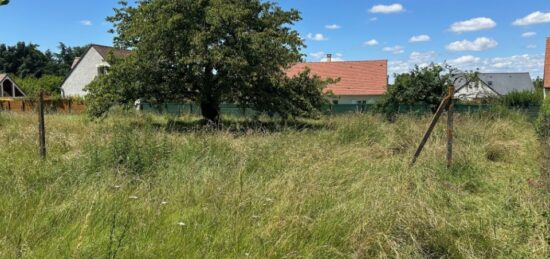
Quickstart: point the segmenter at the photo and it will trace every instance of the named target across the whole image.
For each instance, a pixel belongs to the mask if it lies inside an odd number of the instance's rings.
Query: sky
[[[550,36],[550,5],[548,0],[396,0],[390,1],[352,0],[274,0],[285,9],[295,8],[300,11],[303,19],[293,26],[303,37],[307,46],[303,51],[307,61],[323,61],[327,54],[333,54],[333,61],[389,60],[389,74],[406,72],[415,65],[446,62],[451,65],[464,70],[478,70],[482,72],[529,72],[533,78],[543,75],[545,38]],[[60,41],[70,46],[78,46],[91,43],[111,45],[113,35],[106,32],[112,27],[105,20],[117,5],[118,0],[11,0],[9,5],[0,7],[0,43],[13,44],[19,41],[31,42],[40,45],[40,49],[55,49]]]

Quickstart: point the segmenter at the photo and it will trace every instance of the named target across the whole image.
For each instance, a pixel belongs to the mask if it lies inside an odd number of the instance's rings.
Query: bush
[[[544,101],[544,103],[541,108],[537,122],[537,131],[542,139],[550,139],[550,98]]]
[[[543,96],[541,92],[537,91],[514,91],[501,97],[498,102],[499,103],[508,107],[513,108],[527,108],[533,106],[540,106],[543,101]]]
[[[446,68],[438,65],[433,64],[427,67],[416,67],[407,73],[395,75],[395,82],[388,90],[385,96],[378,105],[378,110],[386,115],[388,119],[393,120],[398,111],[400,104],[420,104],[429,106],[433,110],[437,109],[440,102],[447,92],[446,83],[449,77],[445,72]]]
[[[64,80],[64,76],[46,75],[39,78],[34,77],[16,78],[14,79],[16,83],[20,86],[27,96],[31,97],[38,96],[40,90],[44,90],[46,95],[53,96],[60,96],[61,93],[60,88]]]

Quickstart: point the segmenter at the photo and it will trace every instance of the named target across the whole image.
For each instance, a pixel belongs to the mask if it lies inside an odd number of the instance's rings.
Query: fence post
[[[38,113],[39,117],[39,146],[40,156],[42,160],[45,160],[46,156],[46,151],[45,134],[45,130],[44,109],[44,95],[43,91],[40,92],[39,101]]]
[[[447,166],[449,169],[452,165],[453,155],[453,145],[454,123],[454,95],[455,89],[453,85],[449,86],[449,93],[450,99],[448,109],[447,130]]]

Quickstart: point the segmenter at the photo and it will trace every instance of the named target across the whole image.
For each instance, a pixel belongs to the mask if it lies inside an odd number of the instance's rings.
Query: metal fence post
[[[454,123],[454,94],[455,90],[454,86],[450,86],[449,89],[449,93],[450,99],[448,107],[447,131],[447,166],[449,169],[452,165],[453,157],[453,145]]]
[[[39,101],[38,113],[39,117],[39,146],[40,156],[43,161],[46,157],[46,151],[45,134],[45,130],[44,109],[44,95],[43,91],[40,92]]]

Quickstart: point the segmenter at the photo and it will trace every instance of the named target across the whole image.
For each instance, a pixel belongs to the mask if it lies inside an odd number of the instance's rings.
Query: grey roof
[[[501,95],[505,95],[511,92],[515,91],[519,92],[524,91],[534,91],[534,85],[531,78],[529,73],[525,72],[526,73],[479,73],[479,79],[486,85],[492,89],[496,92]],[[466,80],[459,80],[457,83],[457,87],[461,87],[463,86],[460,82]]]

